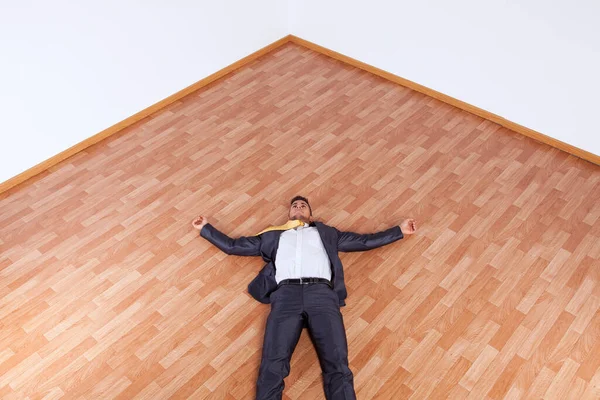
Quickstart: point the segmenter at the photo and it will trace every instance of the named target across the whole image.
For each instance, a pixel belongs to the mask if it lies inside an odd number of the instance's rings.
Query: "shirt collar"
[[[300,225],[294,229],[297,229],[295,230],[302,229],[309,227],[315,227],[316,225],[312,220],[309,224],[305,225]]]

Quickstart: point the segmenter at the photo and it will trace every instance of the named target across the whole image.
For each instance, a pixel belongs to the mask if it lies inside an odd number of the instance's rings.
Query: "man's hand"
[[[208,222],[207,218],[203,216],[198,216],[193,220],[192,224],[195,229],[202,230],[202,229]]]
[[[417,229],[416,220],[414,219],[406,219],[401,222],[400,226],[401,230],[404,235],[409,235],[414,233]]]

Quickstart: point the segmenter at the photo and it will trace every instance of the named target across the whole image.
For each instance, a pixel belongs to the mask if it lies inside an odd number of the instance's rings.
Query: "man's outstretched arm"
[[[260,236],[242,237],[233,239],[218,230],[208,222],[206,217],[199,216],[193,221],[192,225],[200,231],[200,235],[225,253],[230,255],[249,256],[260,256]]]
[[[393,227],[383,231],[367,234],[360,234],[352,232],[344,232],[338,231],[338,251],[348,252],[365,251],[377,248],[394,242],[404,238],[404,234],[413,234],[416,230],[416,221],[413,219],[406,219],[398,226]]]

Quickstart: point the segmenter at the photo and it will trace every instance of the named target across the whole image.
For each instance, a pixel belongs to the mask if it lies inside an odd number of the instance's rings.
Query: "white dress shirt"
[[[306,226],[300,226],[296,228],[287,230],[281,233],[279,244],[276,255],[276,271],[275,278],[277,283],[285,279],[294,279],[308,277],[312,277],[323,278],[331,280],[331,270],[330,261],[316,227]]]

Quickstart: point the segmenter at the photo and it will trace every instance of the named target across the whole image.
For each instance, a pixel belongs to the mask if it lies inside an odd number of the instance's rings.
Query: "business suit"
[[[342,232],[321,222],[314,222],[310,224],[316,227],[332,267],[332,287],[322,284],[277,287],[275,276],[276,255],[282,231],[277,230],[265,232],[259,235],[232,239],[207,223],[202,229],[199,234],[227,254],[245,256],[261,256],[266,263],[248,287],[249,293],[257,300],[263,303],[271,303],[271,312],[267,321],[261,365],[257,385],[257,399],[280,399],[284,386],[283,380],[289,373],[289,362],[303,327],[307,326],[316,348],[323,373],[325,393],[328,399],[355,399],[352,373],[348,367],[346,335],[341,313],[338,307],[344,306],[347,295],[342,264],[338,255],[339,251],[350,252],[371,250],[394,242],[404,237],[399,226],[375,233],[367,234],[359,234],[351,232]]]

